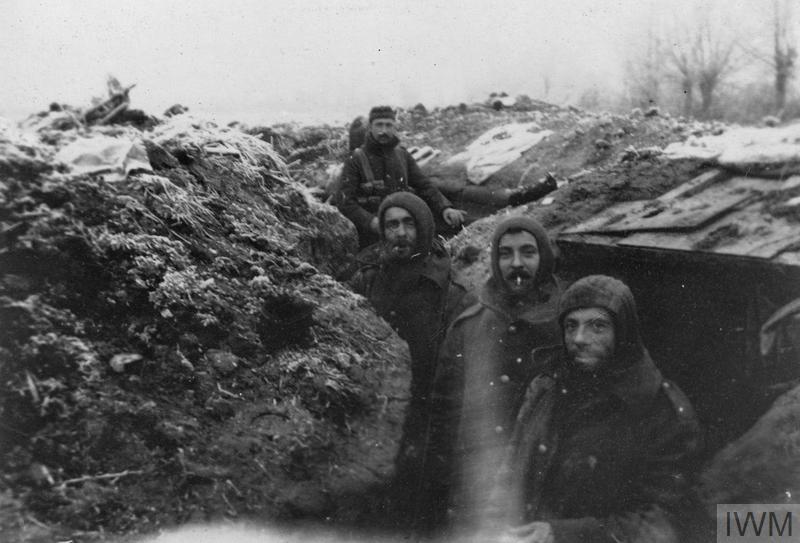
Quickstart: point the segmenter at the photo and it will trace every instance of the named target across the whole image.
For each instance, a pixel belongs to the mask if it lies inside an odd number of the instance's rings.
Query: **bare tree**
[[[736,44],[733,39],[715,35],[707,18],[701,21],[696,35],[694,47],[692,51],[694,62],[696,67],[697,81],[701,97],[700,117],[707,117],[711,109],[715,90],[725,77],[735,69],[736,65],[733,61],[733,56]]]
[[[777,114],[782,114],[786,104],[787,86],[795,71],[795,61],[797,57],[797,50],[794,44],[794,37],[789,30],[791,19],[791,3],[783,1],[783,14],[779,13],[778,1],[774,0],[774,41],[773,58],[775,73],[775,105]]]
[[[786,0],[773,0],[772,20],[770,22],[772,39],[770,44],[761,43],[754,46],[743,45],[744,50],[753,57],[765,63],[774,74],[774,112],[781,116],[786,104],[789,83],[795,74],[797,54],[796,39],[792,29],[793,10],[791,2]]]
[[[730,29],[724,29],[718,25],[712,25],[712,14],[706,10],[698,12],[693,26],[678,25],[670,32],[672,39],[672,46],[668,56],[672,72],[684,94],[682,111],[684,115],[690,115],[695,112],[694,99],[695,85],[700,93],[699,117],[708,117],[711,113],[715,95],[726,78],[739,68],[741,64],[737,56],[737,39]]]
[[[664,67],[665,53],[661,39],[653,28],[649,26],[645,40],[645,47],[634,51],[633,56],[628,58],[625,65],[625,73],[626,83],[631,103],[639,107],[646,107],[661,103],[662,83],[664,76]]]
[[[683,116],[691,116],[693,111],[693,96],[695,81],[695,71],[691,56],[683,49],[677,49],[673,48],[670,54],[671,66],[676,70],[679,81],[679,85],[684,95],[682,110]]]

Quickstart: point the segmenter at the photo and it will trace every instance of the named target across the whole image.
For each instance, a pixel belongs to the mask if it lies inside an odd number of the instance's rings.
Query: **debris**
[[[109,77],[107,82],[109,98],[87,110],[83,115],[83,121],[89,125],[105,125],[111,122],[129,106],[130,102],[129,91],[137,85],[134,84],[123,88],[115,77]]]
[[[102,176],[105,181],[116,182],[126,179],[131,173],[139,171],[152,172],[146,149],[141,139],[131,140],[98,135],[91,137],[78,139],[61,149],[55,156],[55,160],[69,166],[71,172],[75,175],[97,174]]]
[[[33,482],[39,485],[45,485],[53,486],[55,485],[55,481],[48,467],[42,463],[34,462],[29,466],[28,472]]]
[[[241,396],[235,394],[227,390],[225,390],[217,381],[216,387],[218,391],[222,394],[226,396],[234,399],[241,400]]]
[[[662,155],[662,149],[656,146],[641,148],[643,149],[637,149],[632,145],[630,145],[620,154],[619,161],[623,162],[650,159]]]
[[[239,367],[240,363],[239,357],[230,352],[216,349],[211,349],[206,352],[204,356],[217,373],[224,376],[229,375],[235,371]]]
[[[602,138],[600,139],[595,140],[594,144],[595,148],[599,149],[600,150],[604,150],[608,149],[612,147],[612,143],[606,139]]]
[[[109,363],[110,367],[115,371],[119,373],[124,372],[129,365],[142,360],[144,358],[140,355],[135,353],[121,353],[113,356]]]
[[[521,154],[552,134],[551,130],[542,130],[537,123],[515,123],[494,128],[484,133],[473,142],[462,152],[451,157],[445,162],[450,165],[464,162],[467,172],[467,179],[474,184],[481,184],[486,181],[489,176],[519,158]]]
[[[409,152],[416,162],[421,167],[428,163],[441,154],[441,150],[436,150],[429,146],[417,147],[416,146],[408,149]]]
[[[113,480],[134,475],[141,475],[146,472],[143,470],[126,470],[119,472],[102,474],[90,476],[84,476],[65,480],[58,484],[58,488],[63,490],[65,487],[90,481],[103,480]]]
[[[171,117],[189,112],[189,108],[184,106],[180,104],[174,104],[165,110],[163,114],[166,117]]]

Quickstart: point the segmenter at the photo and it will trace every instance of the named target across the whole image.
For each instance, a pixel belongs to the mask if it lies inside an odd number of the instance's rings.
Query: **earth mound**
[[[3,535],[17,540],[102,539],[109,533],[151,532],[159,527],[218,518],[335,517],[344,497],[362,494],[389,479],[407,397],[408,355],[406,346],[366,303],[330,276],[350,259],[356,244],[354,229],[336,210],[315,200],[304,186],[294,181],[274,148],[258,138],[181,114],[142,129],[130,124],[99,126],[48,123],[62,111],[37,115],[35,128],[21,131],[7,123],[0,136],[0,210],[2,253],[0,260],[0,396]]]

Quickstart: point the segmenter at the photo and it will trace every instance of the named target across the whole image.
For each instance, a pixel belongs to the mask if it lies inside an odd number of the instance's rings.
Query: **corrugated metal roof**
[[[653,200],[620,203],[581,223],[562,232],[558,239],[572,243],[708,253],[764,259],[800,267],[800,202],[797,197],[800,192],[800,175],[782,179],[736,176],[716,168]]]

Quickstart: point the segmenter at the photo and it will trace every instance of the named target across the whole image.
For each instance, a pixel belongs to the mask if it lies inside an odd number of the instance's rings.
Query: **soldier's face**
[[[373,120],[370,124],[370,130],[374,139],[380,143],[388,143],[395,136],[396,130],[396,124],[394,120],[386,118],[379,118]]]
[[[384,212],[383,228],[384,238],[391,257],[398,260],[409,260],[416,250],[417,240],[417,230],[415,221],[413,217],[406,209],[398,207],[390,207]]]
[[[500,239],[498,245],[498,266],[502,277],[507,287],[512,293],[519,294],[525,293],[534,287],[536,275],[539,267],[540,259],[538,244],[534,235],[525,231],[504,234]]]
[[[586,308],[572,311],[565,316],[563,326],[564,340],[567,352],[576,367],[589,372],[596,372],[608,365],[614,353],[615,335],[613,320],[608,311],[602,308]]]

